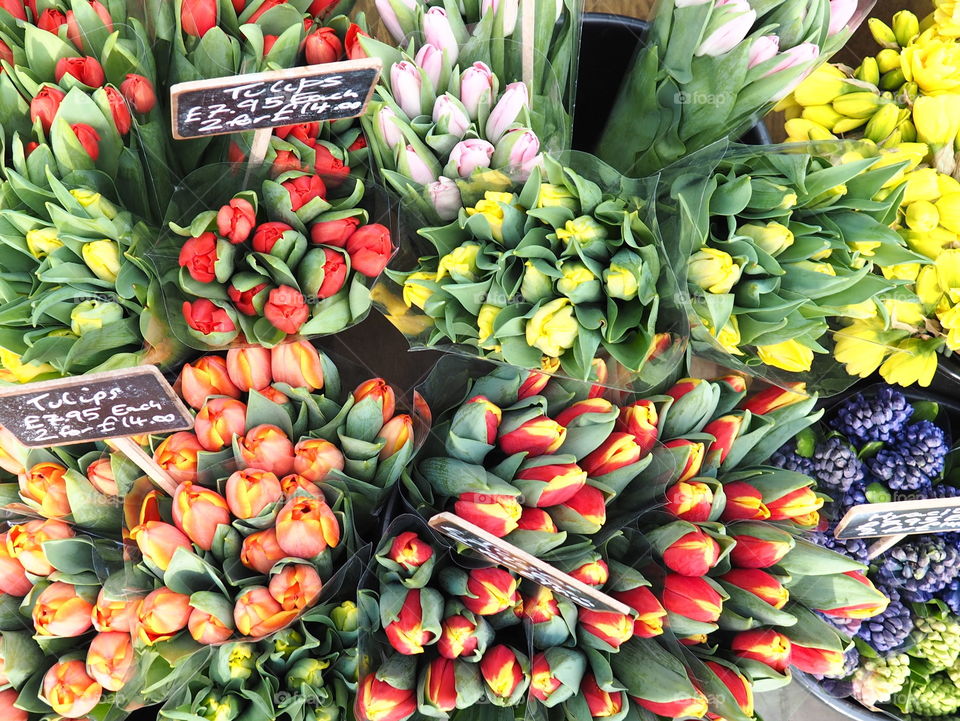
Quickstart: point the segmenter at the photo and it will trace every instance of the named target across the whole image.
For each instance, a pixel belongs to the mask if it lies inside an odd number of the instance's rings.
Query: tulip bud
[[[400,665],[399,660],[405,658],[401,655],[396,655],[380,668],[379,672],[369,674],[360,681],[355,704],[355,713],[359,721],[405,721],[417,711],[417,688],[414,663]]]
[[[527,175],[540,160],[540,140],[532,130],[521,128],[506,131],[496,144],[495,149],[491,162],[491,167],[500,168],[517,168]]]
[[[8,688],[0,692],[0,716],[7,721],[29,721],[29,716],[28,712],[15,706],[19,696],[19,692],[12,688]]]
[[[871,618],[881,613],[887,608],[889,601],[862,572],[856,571],[849,571],[842,574],[867,587],[863,595],[864,600],[858,603],[849,604],[832,608],[814,609],[821,613],[831,617],[848,619],[853,618]]]
[[[567,573],[572,577],[590,586],[597,588],[602,588],[607,582],[609,578],[609,568],[605,561],[598,559],[580,565]]]
[[[397,564],[404,570],[408,572],[414,572],[433,558],[434,551],[431,545],[419,537],[415,532],[409,531],[400,534],[394,538],[386,557]]]
[[[518,425],[508,424],[505,420],[499,430],[500,435],[498,441],[500,448],[505,454],[510,455],[525,451],[529,457],[555,453],[563,443],[566,437],[567,430],[554,420],[542,415],[528,419]]]
[[[103,495],[115,497],[119,495],[117,484],[113,471],[110,457],[108,456],[96,460],[89,464],[85,475],[92,486]]]
[[[359,614],[358,609],[355,603],[351,601],[344,601],[330,611],[330,618],[336,629],[342,633],[352,633],[358,630],[359,624]]]
[[[715,441],[709,445],[709,453],[712,455],[716,454],[718,463],[723,463],[730,451],[740,432],[743,421],[743,415],[725,415],[710,422],[701,431],[715,437]]]
[[[445,174],[468,179],[478,168],[489,168],[494,151],[494,146],[485,140],[479,139],[467,139],[459,142],[451,150],[447,166],[444,170]]]
[[[487,697],[492,704],[505,707],[515,705],[529,685],[529,662],[527,657],[508,646],[501,644],[487,650],[480,662],[480,671],[483,678]]]
[[[426,43],[435,47],[443,52],[446,60],[450,66],[456,65],[460,50],[460,44],[445,11],[442,7],[435,6],[430,8],[423,14],[422,21],[423,32]]]
[[[242,392],[231,380],[228,373],[226,361],[221,356],[203,356],[194,363],[185,365],[180,374],[179,381],[180,394],[193,408],[198,410],[202,408],[208,396],[215,395],[223,395],[238,399]]]
[[[432,118],[437,127],[438,132],[453,135],[457,137],[462,137],[470,126],[471,120],[461,102],[453,95],[447,93],[438,97],[433,107]],[[485,164],[481,161],[482,167],[489,167],[489,160],[493,152],[493,145],[485,141],[477,141],[484,144],[475,147],[484,149]],[[461,177],[468,177],[472,171],[460,173]],[[461,154],[474,147],[474,145],[460,150]],[[459,159],[454,165],[460,166]]]
[[[255,469],[246,469],[237,471],[230,475],[225,486],[225,496],[228,507],[233,516],[242,519],[252,519],[260,515],[263,511],[283,498],[283,491],[278,478],[272,473]]]
[[[138,609],[135,630],[140,641],[147,645],[152,645],[159,642],[169,640],[187,626],[191,610],[189,596],[174,592],[165,587],[160,587],[149,594],[142,600]]]
[[[689,697],[666,702],[655,702],[644,698],[633,696],[633,700],[639,705],[659,716],[667,718],[702,718],[707,714],[709,707],[708,700],[700,691],[694,690],[693,694]]]
[[[208,551],[212,548],[214,537],[220,525],[229,526],[231,518],[226,500],[215,491],[198,486],[188,481],[178,485],[173,497],[172,515],[175,525],[201,548]]]
[[[37,520],[11,526],[6,535],[6,554],[0,554],[0,580],[4,585],[3,592],[12,595],[26,595],[14,593],[16,589],[21,588],[23,583],[19,575],[21,569],[8,561],[17,561],[25,572],[38,576],[49,576],[54,570],[43,549],[45,541],[72,537],[76,534],[68,524],[55,519]]]
[[[745,522],[732,527],[730,535],[737,541],[729,556],[735,566],[742,568],[765,568],[775,565],[794,547],[795,543],[792,535],[787,532],[765,524]]]
[[[581,690],[592,718],[605,718],[619,715],[627,702],[625,691],[608,691],[600,688],[593,674],[588,672],[583,678]]]
[[[241,401],[231,398],[215,398],[208,399],[196,416],[194,431],[199,442],[205,450],[213,452],[218,451],[231,444],[234,437],[243,435],[246,427],[246,405]]]
[[[717,676],[731,694],[745,716],[753,718],[754,712],[753,690],[751,681],[737,671],[735,666],[726,665],[713,661],[704,661],[705,665]]]
[[[703,39],[695,52],[696,57],[705,55],[712,56],[720,56],[730,51],[746,37],[756,19],[756,13],[745,0],[716,0],[713,11],[710,16],[710,20],[703,32]]]
[[[353,391],[352,396],[355,404],[359,404],[369,397],[381,408],[384,424],[393,417],[396,407],[396,396],[392,387],[383,378],[374,378],[363,382]]]
[[[681,481],[670,487],[666,493],[666,499],[665,510],[677,517],[684,520],[694,522],[703,522],[709,520],[713,508],[714,496],[709,486],[704,483],[695,481]]]
[[[555,506],[551,506],[548,511],[559,529],[563,531],[588,535],[596,533],[602,528],[606,521],[606,501],[602,492],[593,486],[585,485],[574,495],[566,501]]]
[[[667,612],[649,588],[642,586],[638,586],[629,590],[611,593],[613,597],[633,608],[636,612],[633,622],[633,635],[644,638],[662,635]]]
[[[520,504],[515,496],[505,494],[468,492],[460,494],[454,506],[455,513],[465,520],[500,538],[515,530],[522,511]]]
[[[511,483],[522,492],[526,504],[541,508],[565,503],[575,496],[586,484],[587,472],[574,463],[543,463],[541,458],[524,460]]]
[[[569,699],[579,691],[586,666],[586,658],[579,652],[569,648],[555,647],[540,653],[532,658],[530,689],[533,696],[546,707],[551,708]]]
[[[423,673],[421,682],[423,690],[423,706],[446,714],[459,708],[468,708],[479,701],[484,692],[480,683],[477,666],[440,657],[430,662]]]
[[[244,538],[240,556],[241,562],[244,566],[266,576],[276,563],[287,555],[280,546],[277,539],[277,533],[275,528],[269,528],[251,534]]]
[[[444,56],[443,51],[427,42],[416,53],[414,62],[424,73],[429,80],[431,85],[429,94],[434,95],[441,90],[441,85],[450,66]],[[443,133],[456,133],[451,129],[439,131]],[[435,106],[434,111],[434,122],[437,122]],[[462,136],[463,131],[457,135]]]
[[[725,521],[742,520],[767,520],[770,516],[770,512],[764,503],[761,492],[745,481],[735,481],[725,485],[723,489],[726,501],[721,519]]]
[[[66,94],[56,86],[48,85],[42,85],[30,103],[30,119],[33,124],[39,120],[45,134],[49,133],[53,121]]]
[[[242,591],[236,600],[234,608],[234,622],[239,633],[245,636],[261,637],[274,632],[290,623],[299,613],[295,610],[284,610],[271,594],[267,587],[259,586],[251,586]]]
[[[60,10],[53,8],[49,8],[41,12],[35,23],[38,28],[57,35],[59,28],[67,22],[66,15]],[[4,5],[0,3],[0,8]]]
[[[703,443],[691,441],[686,439],[676,439],[668,441],[663,445],[667,448],[676,448],[685,450],[685,455],[680,455],[672,454],[678,461],[679,476],[677,482],[682,482],[687,481],[696,476],[701,469],[705,447]]]
[[[91,88],[98,88],[103,86],[105,82],[105,76],[104,71],[100,63],[95,57],[62,57],[55,63],[54,76],[55,80],[59,85],[65,75],[70,75],[83,84]]]
[[[81,336],[88,332],[94,332],[99,331],[108,326],[122,321],[124,314],[123,308],[117,303],[108,301],[87,300],[76,304],[70,314],[70,329],[76,336]]]
[[[436,643],[441,633],[440,622],[440,598],[438,593],[430,589],[411,589],[406,591],[402,605],[391,614],[385,607],[381,606],[381,618],[388,641],[395,651],[404,655],[422,654],[427,646]]]
[[[624,468],[640,461],[643,456],[642,448],[638,445],[634,436],[628,433],[614,432],[595,450],[581,460],[581,464],[591,478],[599,478]]]
[[[98,633],[90,642],[86,658],[86,672],[107,691],[118,691],[133,677],[135,657],[130,633],[114,632]]]
[[[665,564],[670,570],[682,575],[699,577],[704,576],[717,564],[720,553],[720,547],[714,539],[697,526],[664,548],[658,548]]]
[[[422,114],[421,96],[422,84],[421,70],[414,64],[408,61],[401,61],[393,64],[390,71],[390,86],[393,96],[397,103],[411,121]]]
[[[655,445],[658,435],[658,416],[656,407],[651,401],[641,400],[620,409],[620,414],[615,427],[616,431],[632,435],[641,451],[641,458],[650,452]]]
[[[260,390],[270,385],[271,377],[270,350],[257,346],[251,346],[243,348],[231,349],[227,351],[226,366],[230,382],[240,391]]]
[[[348,239],[360,224],[360,218],[356,216],[349,217],[326,221],[315,222],[310,227],[311,242],[318,245],[326,245],[340,248],[344,248]]]
[[[59,637],[75,637],[83,635],[92,625],[93,604],[84,595],[80,595],[76,587],[68,583],[57,581],[48,586],[37,596],[32,609],[33,624],[38,636]]]
[[[124,80],[120,85],[120,91],[128,104],[137,114],[147,114],[156,106],[156,95],[153,86],[149,80],[142,75],[132,74],[127,74]]]
[[[520,598],[517,588],[517,581],[509,572],[500,568],[483,568],[469,570],[466,584],[467,594],[459,598],[468,610],[480,616],[494,615],[513,607],[519,602]]]
[[[823,505],[824,499],[820,497],[809,487],[803,487],[794,490],[780,497],[770,501],[767,505],[769,512],[769,519],[773,521],[792,520],[803,525],[815,525],[819,516],[818,511]]]
[[[291,343],[285,343],[274,347],[271,351],[271,369],[274,382],[285,383],[295,388],[307,388],[311,390],[318,390],[323,388],[323,374],[322,365],[319,354],[315,347],[307,341],[299,341]]]
[[[322,584],[318,571],[311,565],[300,563],[291,563],[286,565],[277,573],[271,577],[268,587],[269,593],[280,605],[283,610],[288,611],[292,610],[301,611],[314,605],[320,595]]]
[[[263,424],[250,429],[242,438],[237,440],[237,446],[239,450],[241,462],[248,468],[253,468],[271,472],[280,477],[293,471],[295,463],[295,449],[290,440],[282,430],[276,426],[269,424]]]
[[[402,121],[397,118],[396,114],[390,106],[383,105],[374,115],[374,123],[385,146],[392,150],[404,143],[404,136],[400,129]]]
[[[723,596],[705,578],[683,576],[669,572],[663,579],[662,604],[668,612],[702,623],[714,623],[719,619],[722,609]]]
[[[587,646],[605,651],[618,651],[621,645],[634,636],[634,621],[632,617],[618,613],[581,608],[578,614],[578,636],[581,642]]]
[[[788,389],[771,386],[751,396],[741,403],[739,407],[742,410],[748,410],[755,415],[765,415],[773,411],[807,399],[808,397],[805,392],[805,383],[788,383]]]
[[[457,217],[459,211],[463,206],[459,188],[454,181],[446,177],[440,177],[435,181],[429,183],[426,188],[426,194],[431,204],[434,208],[440,220],[447,221]]]
[[[147,521],[134,527],[130,532],[130,537],[137,545],[144,559],[151,565],[162,571],[166,571],[177,548],[183,548],[191,553],[194,549],[189,538],[185,535],[175,526],[158,521]]]
[[[329,547],[335,547],[339,544],[341,532],[338,519],[323,499],[311,497],[293,497],[278,513],[276,524],[276,538],[280,547],[287,555],[300,558],[311,559],[317,557]]]
[[[462,72],[460,80],[460,98],[471,120],[477,120],[480,106],[488,107],[492,106],[496,79],[491,69],[485,64],[481,62],[475,62]]]
[[[756,629],[735,634],[729,646],[737,657],[759,661],[781,673],[785,671],[790,662],[791,642],[787,637],[773,629]]]
[[[222,643],[230,639],[234,635],[232,609],[226,599],[220,598],[225,608],[217,615],[196,607],[192,609],[188,621],[188,629],[192,638],[199,643],[206,645],[213,645]]]
[[[171,434],[154,450],[154,460],[176,483],[191,482],[197,479],[197,457],[199,452],[204,449],[194,433],[182,431]]]
[[[294,459],[293,466],[294,472],[312,482],[320,482],[330,478],[332,470],[344,470],[344,458],[340,450],[330,442],[320,438],[304,438],[299,441],[294,448]]]
[[[386,266],[394,250],[389,229],[381,224],[374,223],[361,226],[354,231],[348,239],[346,245],[346,250],[351,260],[351,267],[357,272],[369,278],[376,278]]]
[[[819,648],[802,645],[795,641],[791,641],[789,663],[798,670],[807,673],[834,677],[843,674],[844,662],[844,654],[840,650]]]
[[[308,64],[323,64],[337,62],[342,57],[344,49],[343,44],[333,28],[327,27],[319,27],[307,34],[304,43],[304,55]]]
[[[507,85],[504,92],[491,111],[485,126],[485,135],[488,141],[495,144],[504,136],[510,126],[518,122],[522,112],[529,107],[529,94],[526,85],[522,82],[515,82]]]
[[[80,718],[91,712],[100,701],[103,689],[100,684],[88,675],[84,661],[77,659],[56,662],[44,675],[38,696],[56,713],[67,718]]]
[[[21,498],[36,508],[45,518],[57,518],[69,515],[71,510],[66,490],[65,476],[67,469],[59,463],[46,461],[35,464],[24,473],[19,475],[18,480]]]
[[[751,569],[735,568],[720,577],[720,581],[751,593],[777,609],[783,608],[789,599],[789,593],[776,577],[760,569]]]
[[[187,0],[181,5],[180,20],[180,25],[184,33],[198,38],[203,36],[218,23],[218,13],[216,0]]]

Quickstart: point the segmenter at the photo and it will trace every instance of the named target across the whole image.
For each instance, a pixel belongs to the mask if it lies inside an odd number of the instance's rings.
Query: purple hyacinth
[[[818,613],[821,618],[835,629],[852,638],[858,633],[863,623],[863,619],[857,618],[853,618],[835,617]]]
[[[914,626],[910,609],[902,603],[900,596],[895,589],[888,587],[880,587],[881,591],[890,598],[890,603],[881,614],[864,620],[857,634],[861,638],[880,653],[885,653],[894,649],[903,644],[913,630]]]
[[[960,615],[960,578],[954,578],[948,585],[936,595],[942,600],[955,615]]]
[[[884,554],[878,567],[877,578],[882,585],[895,588],[905,600],[915,602],[924,602],[929,600],[956,578],[960,569],[960,551],[937,536],[921,536],[895,546]]]
[[[790,441],[773,454],[770,459],[770,464],[777,467],[812,477],[814,477],[814,464],[812,459],[799,455],[796,450],[796,445],[795,441]]]
[[[884,483],[892,490],[912,492],[924,496],[930,493],[932,486],[932,481],[910,458],[902,455],[898,449],[890,450],[884,449],[877,452],[868,462],[869,471],[876,479]]]
[[[853,484],[863,480],[864,476],[864,467],[853,448],[842,437],[834,436],[817,444],[813,457],[814,477],[829,491],[839,491],[845,493]]]
[[[871,397],[866,398],[860,393],[846,400],[836,411],[830,422],[830,426],[842,433],[859,446],[876,441],[887,442],[901,431],[914,411],[904,394],[887,385]]]
[[[868,545],[866,541],[862,539],[838,539],[834,537],[832,531],[827,530],[823,531],[816,531],[810,534],[810,540],[818,545],[842,554],[860,563],[867,564],[869,560],[868,557]]]
[[[897,437],[892,444],[903,458],[913,465],[929,478],[934,479],[943,472],[945,459],[949,451],[949,445],[943,430],[931,421],[924,420],[907,426]]]

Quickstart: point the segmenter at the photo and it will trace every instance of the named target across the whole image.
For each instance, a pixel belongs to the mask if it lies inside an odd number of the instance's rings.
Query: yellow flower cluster
[[[852,155],[860,156],[880,152],[883,164],[904,163],[903,168],[879,191],[879,198],[902,189],[903,195],[895,226],[911,250],[929,260],[878,267],[885,277],[905,281],[892,297],[873,305],[835,336],[834,355],[851,374],[865,377],[877,370],[890,383],[929,385],[938,364],[937,350],[960,351],[960,181],[960,19],[960,1],[941,0],[923,21],[907,10],[896,13],[889,25],[875,18],[869,20],[870,31],[881,49],[852,72],[841,65],[825,65],[810,75],[778,108],[785,112],[788,141],[802,142],[843,138],[864,141]]]

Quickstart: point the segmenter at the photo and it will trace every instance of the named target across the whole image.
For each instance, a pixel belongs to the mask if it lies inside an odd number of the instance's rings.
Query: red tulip
[[[189,596],[175,592],[165,587],[161,587],[148,594],[141,602],[137,611],[136,632],[139,640],[145,644],[150,645],[170,639],[186,627],[192,610],[189,601]]]
[[[53,121],[65,96],[64,92],[55,86],[43,85],[30,102],[30,118],[32,123],[39,120],[45,133],[49,133]]]
[[[317,16],[322,16],[337,4],[337,0],[313,0],[307,11],[308,15],[316,17]]]
[[[157,100],[154,88],[150,80],[139,74],[127,74],[120,85],[120,91],[134,112],[141,114],[147,114],[155,107]]]
[[[205,335],[220,332],[227,333],[235,331],[236,327],[227,310],[219,307],[206,298],[201,298],[195,301],[183,303],[182,310],[184,318],[189,327]]]
[[[590,586],[599,588],[605,585],[609,578],[609,568],[605,561],[599,559],[594,561],[588,562],[569,572],[570,576]]]
[[[704,661],[705,665],[715,674],[731,693],[744,715],[748,717],[754,717],[754,704],[752,683],[740,673],[732,668],[713,661]]]
[[[664,509],[678,518],[692,522],[703,522],[708,520],[711,514],[714,497],[712,491],[709,486],[701,482],[695,482],[681,481],[670,487],[666,493],[666,503]]]
[[[387,624],[384,630],[390,645],[398,652],[404,655],[413,655],[423,653],[426,646],[436,642],[436,638],[434,634],[423,627],[423,611],[421,601],[421,594],[419,589],[410,589],[407,593],[397,619]]]
[[[315,198],[325,199],[326,195],[326,188],[320,177],[316,175],[302,175],[296,178],[285,181],[280,185],[290,194],[291,210],[295,212]]]
[[[536,586],[532,595],[521,597],[521,603],[515,608],[517,617],[529,619],[533,624],[546,623],[560,614],[560,609],[553,592],[545,586]]]
[[[92,57],[64,57],[57,61],[54,74],[56,82],[60,83],[63,77],[69,74],[82,83],[90,87],[101,87],[105,82],[105,75],[103,69],[98,60]]]
[[[37,596],[32,609],[32,616],[34,628],[38,636],[57,637],[78,637],[87,632],[92,626],[93,604],[85,598],[78,594],[76,587],[68,583],[58,581],[49,585]]]
[[[194,431],[200,443],[205,450],[213,452],[218,451],[231,444],[234,436],[243,436],[246,426],[246,405],[241,401],[231,398],[214,397],[207,400],[196,417]]]
[[[763,502],[763,497],[760,491],[745,481],[735,481],[724,485],[723,490],[726,500],[721,519],[725,521],[742,520],[766,520],[771,516],[768,508]]]
[[[452,615],[443,619],[441,626],[441,634],[436,644],[438,653],[444,658],[453,659],[474,654],[478,647],[479,641],[477,634],[477,624],[462,615]]]
[[[791,643],[787,637],[773,629],[757,629],[738,633],[733,637],[730,647],[737,657],[759,661],[782,673],[790,663]]]
[[[343,254],[331,248],[324,248],[323,281],[317,291],[317,297],[321,299],[330,298],[342,289],[346,281],[348,273],[348,268]]]
[[[295,152],[286,150],[276,150],[274,158],[271,167],[271,172],[273,178],[287,172],[292,171],[304,170],[304,166],[298,155]],[[233,162],[244,162],[246,158],[242,154]]]
[[[231,517],[226,500],[216,492],[187,481],[178,486],[173,497],[172,514],[175,525],[203,550],[210,551],[219,525],[229,526]]]
[[[373,278],[380,274],[386,266],[393,252],[390,231],[384,226],[380,224],[369,224],[357,228],[348,239],[345,247],[350,257],[353,269],[365,276]]]
[[[557,533],[558,529],[551,516],[545,511],[539,508],[532,508],[524,507],[517,525],[517,530],[523,530],[544,532],[551,533]]]
[[[562,685],[561,680],[556,677],[545,654],[541,651],[533,657],[531,665],[531,681],[530,685],[531,693],[540,703],[546,703],[550,698]]]
[[[743,421],[743,415],[724,415],[712,421],[703,428],[702,432],[712,435],[715,439],[708,448],[711,453],[718,452],[718,462],[722,463],[726,458],[739,434]]]
[[[272,576],[268,588],[270,594],[280,605],[282,609],[301,611],[314,605],[319,597],[322,587],[322,582],[318,572],[312,565],[300,563],[292,563],[284,566],[279,573]]]
[[[815,525],[819,518],[818,510],[823,506],[824,499],[820,497],[809,487],[801,487],[767,503],[771,521],[792,520],[803,525]]]
[[[229,625],[216,616],[194,607],[190,614],[187,626],[192,638],[199,643],[205,645],[214,645],[222,643],[230,639],[234,635],[233,618],[229,618]]]
[[[790,646],[790,653],[789,664],[802,672],[820,675],[836,676],[841,674],[844,666],[844,654],[840,651],[800,645],[794,640]]]
[[[550,508],[558,509],[562,514],[565,508],[571,510],[587,522],[598,528],[602,527],[606,521],[606,501],[602,492],[593,486],[585,485],[573,496],[566,501]]]
[[[481,568],[468,571],[467,594],[460,598],[467,609],[478,615],[492,615],[513,607],[519,602],[520,597],[517,591],[517,581],[508,571],[498,568]]]
[[[184,32],[195,37],[201,37],[218,24],[218,5],[217,0],[183,0],[180,17],[181,26]]]
[[[516,529],[521,515],[522,509],[516,497],[502,494],[476,493],[462,493],[454,505],[455,514],[496,536],[501,538]]]
[[[505,454],[510,455],[525,451],[529,457],[555,453],[563,443],[566,437],[567,430],[556,421],[546,416],[539,416],[526,421],[514,429],[500,435],[498,442],[501,449]]]
[[[479,663],[481,675],[489,692],[496,698],[505,701],[511,698],[521,685],[528,681],[527,675],[524,671],[517,653],[511,648],[503,644],[499,644],[487,650],[484,654]]]
[[[182,548],[190,552],[194,550],[189,538],[175,526],[164,522],[151,520],[141,523],[130,530],[130,537],[137,545],[144,559],[148,561],[162,571],[166,571],[177,549]]]
[[[246,467],[259,469],[271,472],[280,477],[293,471],[295,461],[294,446],[284,432],[276,426],[268,424],[263,424],[250,429],[238,443],[241,459]]]
[[[286,0],[264,0],[262,3],[247,20],[248,23],[255,23],[261,16],[274,7],[285,4]]]
[[[274,327],[288,334],[296,334],[308,319],[310,315],[310,310],[302,293],[289,286],[283,285],[271,290],[264,308],[264,315]]]
[[[299,612],[295,610],[284,610],[281,606],[271,595],[267,588],[260,586],[248,587],[237,597],[234,608],[234,622],[239,633],[245,636],[261,637],[274,632],[284,627],[296,618]]]
[[[100,701],[103,689],[100,684],[88,675],[84,661],[77,659],[63,661],[59,661],[49,668],[43,677],[41,689],[38,695],[56,714],[70,718],[80,718],[92,711]]]
[[[685,576],[705,576],[717,564],[720,553],[720,548],[718,544],[711,536],[700,529],[700,527],[682,536],[661,552],[664,563],[670,570]]]
[[[6,10],[10,14],[17,19],[26,21],[27,19],[24,4],[21,0],[0,0],[0,9]]]
[[[614,598],[628,605],[637,612],[633,625],[633,635],[645,638],[661,635],[664,629],[664,621],[668,613],[650,589],[641,585],[627,591],[616,592],[612,594]]]
[[[764,415],[773,411],[804,400],[808,398],[805,383],[786,383],[787,389],[772,386],[749,397],[740,404],[740,409],[747,410],[756,415]]]
[[[320,125],[317,121],[316,122],[300,123],[277,127],[273,129],[273,134],[282,139],[286,140],[290,137],[296,138],[306,145],[313,146],[318,138],[320,130]]]
[[[398,564],[407,572],[413,572],[432,558],[434,554],[432,546],[418,536],[415,532],[409,531],[402,533],[395,537],[387,554],[387,558]]]
[[[586,484],[587,472],[574,463],[558,463],[525,467],[521,466],[515,477],[515,484],[525,494],[537,499],[533,504],[537,507],[547,507],[564,503],[574,497]]]
[[[67,36],[71,43],[78,49],[82,51],[84,49],[83,36],[81,29],[75,18],[75,14],[72,10],[66,12]],[[107,31],[112,33],[114,28],[112,18],[106,7],[96,0],[88,0],[88,5],[96,14]]]
[[[697,690],[692,697],[666,702],[655,702],[639,697],[633,696],[634,701],[644,708],[662,717],[675,719],[686,718],[703,718],[707,713],[709,706],[706,697]]]
[[[496,441],[499,425],[502,419],[502,412],[500,408],[491,402],[485,396],[475,396],[464,403],[463,409],[473,404],[479,404],[484,410],[484,418],[486,429],[486,435],[485,442],[489,445],[493,445]]]
[[[722,597],[705,579],[690,577],[672,573],[668,573],[664,578],[662,596],[662,602],[667,611],[693,620],[705,623],[713,623],[719,619],[722,609]]]
[[[99,144],[101,138],[98,132],[90,125],[80,123],[71,125],[71,129],[86,154],[95,162],[99,156],[100,151]]]
[[[217,252],[217,239],[213,232],[204,232],[200,236],[188,238],[181,247],[178,260],[179,265],[186,268],[191,277],[199,283],[211,283],[216,279],[215,266],[218,259]]]
[[[518,401],[534,395],[539,395],[549,382],[550,378],[549,374],[539,371],[529,371],[526,376],[518,391]]]
[[[235,385],[228,374],[226,361],[222,356],[211,356],[202,357],[192,364],[187,363],[181,371],[179,379],[179,389],[181,395],[191,407],[198,410],[204,406],[207,396],[214,395],[222,395],[234,398],[240,398],[241,390]]]
[[[632,617],[619,613],[594,610],[582,607],[579,612],[578,621],[580,630],[584,633],[597,638],[614,649],[618,649],[624,643],[633,637],[635,623]]]
[[[268,574],[276,562],[288,555],[279,546],[275,527],[252,533],[243,540],[240,557],[242,565],[264,575]]]
[[[741,568],[765,568],[775,565],[793,548],[793,542],[785,540],[780,541],[760,538],[743,533],[738,534],[735,529],[731,535],[737,541],[730,554],[731,561],[734,565]]]
[[[259,225],[253,233],[252,246],[255,252],[270,254],[274,246],[282,237],[287,232],[293,230],[292,226],[282,222],[267,222]]]
[[[611,692],[600,689],[593,674],[588,671],[583,678],[581,685],[581,690],[585,699],[592,718],[605,718],[618,715],[622,710],[626,695],[621,691],[615,691]]]
[[[287,555],[307,559],[315,558],[329,547],[336,547],[340,540],[340,526],[337,518],[323,499],[310,497],[294,497],[279,512],[276,523],[277,542]]]
[[[350,175],[350,169],[324,145],[318,144],[314,148],[315,154],[314,167],[314,171],[323,177],[325,183],[328,187],[335,188],[340,186],[345,178]]]
[[[130,633],[114,632],[98,633],[90,642],[86,657],[86,669],[88,674],[101,685],[103,689],[110,691],[118,691],[133,678],[135,657]]]
[[[676,401],[705,382],[703,379],[695,378],[683,378],[678,381],[669,389],[665,393]]]
[[[204,449],[194,433],[184,431],[171,434],[154,450],[154,460],[177,483],[196,480],[197,474],[197,454]]]
[[[360,721],[404,721],[417,711],[416,687],[405,689],[397,688],[390,685],[387,681],[379,679],[372,673],[361,680],[357,693],[355,708],[356,715]]]
[[[734,393],[744,393],[746,390],[746,381],[744,375],[731,374],[714,379],[714,383],[721,383],[727,385]]]
[[[254,316],[260,314],[256,306],[261,304],[262,298],[257,298],[267,286],[267,282],[262,282],[244,291],[240,291],[232,284],[227,287],[227,295],[238,311],[248,316]]]
[[[232,198],[227,205],[222,205],[217,214],[217,226],[219,235],[236,244],[244,242],[249,236],[256,224],[256,212],[251,203],[243,198]]]
[[[871,618],[883,612],[889,604],[889,599],[877,590],[872,581],[859,571],[850,571],[843,574],[867,586],[875,592],[873,599],[857,604],[836,607],[829,609],[815,609],[826,615],[841,618]]]
[[[396,404],[396,396],[392,387],[383,378],[374,378],[363,382],[353,391],[352,396],[355,403],[359,403],[368,397],[374,398],[380,405],[382,409],[384,424],[394,415]]]
[[[596,478],[614,472],[639,461],[643,456],[643,450],[637,443],[633,435],[627,433],[613,432],[600,446],[581,460],[581,464],[590,476]]]
[[[687,453],[681,469],[677,482],[686,481],[696,476],[701,469],[705,448],[703,443],[682,439],[674,439],[676,440],[667,441],[664,445],[669,448],[685,448]]]
[[[310,227],[310,233],[311,241],[315,244],[344,248],[348,239],[360,224],[360,218],[352,216],[346,218],[317,222]]]
[[[255,390],[259,391],[268,387],[272,381],[271,370],[271,351],[258,345],[249,347],[229,350],[226,357],[226,366],[230,381],[241,391]]]
[[[0,716],[7,721],[29,721],[29,716],[28,712],[15,706],[19,696],[19,692],[11,688],[0,691]]]
[[[754,569],[734,568],[719,578],[724,581],[753,594],[777,609],[783,608],[789,599],[789,593],[776,577],[760,569]]]
[[[561,411],[556,416],[556,422],[567,428],[578,417],[585,414],[606,414],[611,412],[613,408],[612,403],[602,398],[590,398],[573,403]]]
[[[616,431],[632,435],[640,448],[642,457],[652,450],[658,438],[658,416],[656,407],[652,401],[641,400],[622,408],[615,427]]]
[[[6,534],[6,554],[0,557],[0,568],[3,572],[3,583],[20,583],[16,567],[4,561],[4,557],[17,561],[26,572],[38,576],[49,576],[54,570],[43,549],[43,544],[49,540],[69,538],[75,535],[71,526],[61,521],[54,519],[42,520],[38,519],[11,526]]]
[[[49,8],[42,11],[37,19],[36,24],[38,28],[54,34],[58,33],[59,28],[67,22],[66,15],[58,9],[54,8]]]
[[[367,33],[363,32],[357,24],[351,23],[344,38],[344,46],[347,58],[351,60],[362,59],[367,56],[360,43],[359,37],[370,37]]]
[[[308,64],[324,64],[338,61],[343,53],[343,44],[333,29],[328,27],[320,27],[306,35],[304,47],[305,56]]]
[[[453,660],[440,657],[432,660],[427,666],[423,674],[424,702],[445,714],[456,709],[458,695],[456,683],[456,667]]]

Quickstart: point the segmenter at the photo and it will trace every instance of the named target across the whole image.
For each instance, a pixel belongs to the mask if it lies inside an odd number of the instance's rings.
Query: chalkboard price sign
[[[162,433],[192,428],[193,417],[155,366],[140,366],[134,368],[34,383],[0,389],[0,424],[6,428],[23,444],[29,447],[47,447],[151,433]]]
[[[593,610],[616,613],[630,616],[634,615],[633,609],[621,602],[562,572],[530,554],[451,513],[441,513],[432,517],[428,523],[435,530],[471,548],[492,561],[509,569],[524,577],[568,598],[579,606]]]
[[[294,124],[356,117],[362,114],[371,96],[380,74],[382,62],[375,58],[362,59],[180,83],[170,88],[173,136],[178,139],[242,132]]]
[[[835,537],[842,539],[879,537],[951,532],[960,532],[960,497],[950,499],[935,499],[858,505],[850,509],[835,528]]]

